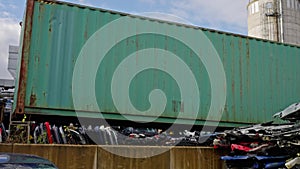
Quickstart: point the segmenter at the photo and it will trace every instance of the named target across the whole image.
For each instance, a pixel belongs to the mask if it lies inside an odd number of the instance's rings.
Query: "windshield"
[[[24,164],[0,164],[0,168],[3,169],[57,169],[56,167],[50,164],[39,164],[35,163],[33,164],[28,163]]]

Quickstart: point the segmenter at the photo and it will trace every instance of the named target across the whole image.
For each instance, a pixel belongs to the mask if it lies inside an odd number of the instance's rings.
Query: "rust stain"
[[[247,80],[246,78],[247,83],[247,87],[246,87],[248,95],[249,95],[250,85],[250,79],[249,81],[250,77],[250,52],[249,39],[246,39],[246,61],[247,71],[246,69],[247,75]]]
[[[44,90],[43,93],[44,98],[46,98],[46,92]]]
[[[39,6],[39,17],[38,15],[39,20],[42,20],[42,17],[41,17],[43,14],[45,10],[43,4],[42,4],[40,5]]]
[[[140,49],[139,48],[139,43],[138,36],[135,36],[136,39],[135,40],[136,50]]]
[[[247,63],[249,61],[250,57],[250,52],[249,39],[246,39],[246,53]]]
[[[243,47],[243,44],[242,39],[239,39],[239,45],[238,43],[239,53],[239,69],[240,83],[240,87],[239,85],[240,91],[239,90],[240,96],[240,103],[241,101],[240,107],[240,111],[244,112],[243,111],[243,105],[242,107],[243,103],[243,51],[242,53],[243,49],[242,51]]]
[[[226,56],[222,58],[223,64],[227,64],[225,62],[226,60],[224,59],[228,57],[226,57],[227,55],[226,46],[224,37],[222,37],[222,47],[223,55]]]
[[[36,99],[37,99],[35,94],[31,94],[30,99],[30,106],[35,106],[36,104]]]
[[[87,40],[88,38],[87,27],[86,30],[84,32],[84,39]]]
[[[236,67],[235,62],[235,53],[233,52],[231,52],[232,58],[232,63],[231,61],[232,66],[231,73],[232,79],[231,83],[232,97],[232,117],[230,117],[234,119],[236,118],[235,116],[236,110],[235,101],[236,103],[235,98],[235,65]],[[229,51],[234,51],[234,44],[231,40],[230,45],[231,50]]]
[[[84,33],[84,39],[87,40],[88,40],[88,22],[90,21],[86,20],[85,24],[84,22],[85,25],[84,30],[85,28]]]
[[[25,100],[26,87],[27,75],[27,67],[29,54],[30,50],[30,46],[32,30],[32,21],[33,17],[34,5],[35,0],[29,0],[27,1],[26,14],[26,21],[24,25],[24,30],[23,43],[21,56],[21,60],[19,76],[18,82],[17,101],[17,103],[15,113],[20,114],[24,114]]]
[[[224,109],[223,113],[225,116],[225,121],[230,121],[230,119],[228,111],[228,109],[227,105],[228,107],[227,103],[224,107]]]
[[[251,93],[250,86],[250,75],[251,77],[250,72],[250,49],[249,40],[248,38],[244,40],[246,40],[246,85],[245,83],[246,87],[244,92],[248,92],[246,93],[248,97],[249,95],[250,97],[250,91]],[[249,98],[248,101],[248,105],[251,105],[251,102]],[[251,114],[250,112],[249,119],[250,120],[251,118]]]

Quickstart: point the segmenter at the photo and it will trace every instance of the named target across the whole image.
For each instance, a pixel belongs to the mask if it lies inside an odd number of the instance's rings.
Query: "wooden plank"
[[[224,168],[224,164],[220,159],[220,153],[213,149],[214,148],[206,147],[177,147],[172,149],[170,155],[171,153],[170,161],[171,169],[205,169],[220,169]]]
[[[13,150],[13,144],[0,144],[0,152],[12,152]]]
[[[0,144],[0,152],[10,152],[19,153],[34,154],[48,159],[58,166],[59,169],[86,169],[84,168],[92,169],[141,169],[139,168],[148,169],[197,169],[201,168],[210,169],[221,169],[225,167],[224,162],[220,160],[220,156],[229,152],[218,151],[210,147],[173,147],[171,150],[170,147],[130,146],[92,146],[70,145],[54,145],[20,144]]]
[[[102,146],[98,148],[98,169],[142,169],[140,168],[147,169],[170,169],[170,159],[169,148],[157,147],[142,147],[128,146],[108,147],[104,147]],[[150,157],[146,157],[149,153],[156,154],[161,152],[162,149],[166,152]],[[133,157],[134,158],[129,158],[129,157]],[[146,158],[141,158],[141,157],[145,157]],[[122,156],[119,155],[122,154]],[[115,153],[110,153],[113,152]]]
[[[58,166],[58,168],[63,169],[75,169],[73,168],[80,169],[90,169],[95,168],[96,164],[97,150],[97,146],[90,146],[68,145],[38,145],[32,144],[26,145],[18,144],[14,144],[13,148],[13,152],[16,153],[21,153],[34,154],[45,158],[48,159]]]

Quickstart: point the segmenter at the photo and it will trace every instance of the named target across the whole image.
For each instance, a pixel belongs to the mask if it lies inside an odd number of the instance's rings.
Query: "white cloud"
[[[230,31],[247,32],[247,12],[246,8],[248,1],[242,0],[212,0],[206,1],[208,0],[184,0],[186,1],[173,0],[171,6],[171,10],[170,10],[173,14],[182,13],[188,14],[187,19],[197,23],[204,24],[208,24],[208,26],[216,29],[223,30],[225,29]],[[203,25],[198,25],[201,26]]]
[[[11,16],[12,15],[8,12],[4,11],[3,10],[0,14],[1,17],[7,18]]]
[[[7,5],[9,6],[9,8],[13,9],[17,9],[18,7],[18,6],[11,4]],[[1,6],[1,5],[0,4],[0,6]]]
[[[7,69],[8,57],[8,53],[9,45],[19,45],[20,29],[21,29],[17,21],[11,18],[0,18],[0,26],[1,24],[0,31],[0,75],[0,79],[7,78],[12,78],[8,72]]]
[[[82,5],[91,6],[95,6],[93,4],[86,0],[78,0],[78,4]]]
[[[164,8],[166,13],[170,13],[186,20],[192,23],[196,23],[198,26],[211,28],[214,29],[238,33],[246,34],[247,30],[247,11],[246,7],[249,1],[245,0],[208,0],[210,1],[204,0],[174,0],[170,1],[162,0],[137,0],[140,2],[152,6],[156,5]]]
[[[73,3],[86,6],[91,6],[91,7],[96,6],[92,4],[95,3],[94,1],[93,3],[93,0],[92,1],[92,3],[88,0],[62,0],[65,2]]]
[[[155,4],[160,5],[167,5],[169,2],[165,0],[137,0],[141,2],[141,3],[145,3],[153,5]]]
[[[138,13],[135,15],[139,15],[151,18],[155,18],[160,20],[164,20],[174,22],[187,24],[192,25],[192,23],[186,20],[185,19],[172,14],[170,14],[159,12],[144,12],[142,13]]]

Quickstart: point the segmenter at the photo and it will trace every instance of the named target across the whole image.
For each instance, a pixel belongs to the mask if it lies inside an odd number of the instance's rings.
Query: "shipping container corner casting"
[[[207,120],[213,125],[215,121],[221,126],[228,126],[252,123],[259,123],[271,120],[271,115],[300,100],[300,66],[300,47],[268,41],[181,24],[164,21],[101,9],[54,1],[27,0],[25,20],[22,28],[19,71],[16,84],[15,103],[14,112],[20,113],[47,115],[91,117],[92,118],[101,117],[105,119],[168,123],[191,124],[203,125]]]

